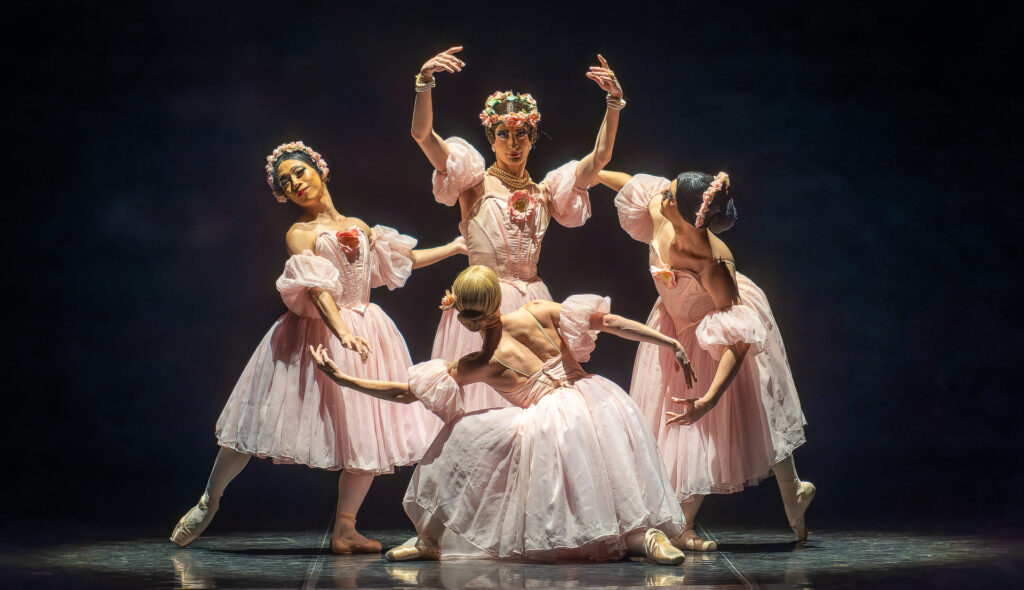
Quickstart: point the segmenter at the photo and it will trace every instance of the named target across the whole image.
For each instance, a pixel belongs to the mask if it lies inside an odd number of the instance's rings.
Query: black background
[[[324,155],[332,167],[331,191],[340,212],[398,228],[432,246],[455,236],[459,212],[433,202],[429,163],[409,136],[414,75],[423,60],[454,44],[465,45],[463,73],[437,76],[435,129],[487,149],[476,114],[495,89],[530,91],[539,101],[546,133],[528,165],[534,177],[590,150],[604,110],[604,94],[583,75],[600,50],[621,78],[628,100],[610,169],[670,176],[682,170],[729,171],[740,219],[724,237],[743,271],[765,289],[781,327],[808,422],[808,444],[796,453],[798,472],[820,487],[810,527],[871,527],[958,531],[1012,531],[1022,525],[1020,336],[1016,281],[1021,249],[1018,227],[1019,99],[1013,90],[1022,70],[1016,42],[1021,16],[972,3],[951,10],[925,4],[842,2],[644,6],[640,3],[367,3],[161,3],[119,9],[40,3],[9,8],[6,157],[8,229],[5,413],[5,538],[83,529],[105,535],[165,535],[201,492],[216,453],[213,423],[255,345],[284,308],[273,285],[286,257],[283,235],[299,210],[276,202],[264,182],[264,156],[279,142],[301,138]],[[609,189],[592,189],[594,216],[582,229],[551,228],[539,268],[557,301],[578,291],[608,294],[616,312],[643,320],[657,296],[646,268],[646,249],[619,229]],[[327,526],[333,513],[337,474],[255,460],[229,488],[213,530],[293,530]],[[415,360],[427,360],[440,313],[435,304],[465,260],[453,259],[415,273],[404,289],[373,294],[403,332]],[[701,516],[707,524],[785,525],[775,485],[771,481],[740,494],[709,499]],[[361,513],[361,527],[407,526],[399,502],[410,470],[377,479]],[[635,344],[604,336],[588,368],[628,387]]]

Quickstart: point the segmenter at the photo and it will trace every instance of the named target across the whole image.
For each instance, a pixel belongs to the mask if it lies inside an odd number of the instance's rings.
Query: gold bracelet
[[[621,97],[614,97],[609,92],[606,98],[606,102],[608,109],[620,111],[627,105],[626,101]]]
[[[429,78],[429,81],[425,81],[422,75],[418,73],[415,77],[415,91],[419,93],[427,91],[436,86],[436,80],[432,77]]]

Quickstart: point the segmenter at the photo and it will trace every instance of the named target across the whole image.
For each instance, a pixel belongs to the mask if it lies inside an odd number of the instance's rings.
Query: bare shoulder
[[[365,234],[369,237],[371,237],[373,232],[369,225],[366,222],[359,218],[346,216],[346,224],[350,226],[354,226],[360,229]]]
[[[285,236],[286,241],[286,245],[290,254],[299,254],[306,250],[312,250],[315,248],[316,234],[307,222],[297,222],[290,227]]]
[[[522,306],[532,314],[540,319],[552,319],[557,317],[561,308],[560,304],[552,301],[534,300]]]
[[[725,260],[735,265],[735,259],[729,247],[719,237],[714,234],[709,232],[710,244],[712,256],[717,260]]]

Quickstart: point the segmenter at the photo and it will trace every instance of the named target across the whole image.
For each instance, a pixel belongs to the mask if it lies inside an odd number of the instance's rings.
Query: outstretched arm
[[[610,333],[625,339],[650,343],[670,348],[674,351],[677,361],[681,366],[684,372],[684,378],[689,388],[696,380],[696,375],[686,352],[678,341],[663,334],[643,324],[615,314],[594,313],[590,320],[592,330]]]
[[[467,254],[467,250],[464,237],[460,236],[447,244],[438,247],[412,250],[411,255],[414,269],[428,266],[449,257],[460,254]]]
[[[340,385],[383,400],[401,403],[410,403],[416,400],[406,383],[377,381],[349,376],[341,372],[329,355],[325,347],[321,344],[315,349],[310,345],[310,351],[318,368],[334,381]]]
[[[595,184],[602,184],[616,192],[621,191],[624,186],[632,179],[632,175],[620,172],[605,170],[601,170],[598,174]]]
[[[599,54],[600,66],[591,66],[586,76],[597,83],[604,90],[609,93],[609,104],[597,136],[594,150],[582,159],[577,166],[575,186],[582,188],[588,187],[594,184],[597,175],[611,160],[619,119],[621,108],[612,108],[622,100],[623,92],[621,86],[614,73],[609,67],[605,59]]]
[[[428,88],[416,93],[411,132],[412,136],[415,140],[436,170],[445,171],[449,150],[443,140],[434,130],[432,124],[432,91]],[[434,81],[434,73],[442,71],[453,73],[461,70],[466,64],[453,54],[462,50],[462,46],[455,46],[435,56],[423,64],[417,78],[417,85],[432,85]]]

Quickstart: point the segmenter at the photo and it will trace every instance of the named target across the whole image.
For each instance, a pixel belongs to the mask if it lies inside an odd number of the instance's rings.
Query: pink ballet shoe
[[[790,482],[779,482],[787,517],[791,528],[799,541],[804,541],[808,538],[805,520],[805,513],[816,493],[816,488],[811,482],[798,480]]]
[[[685,559],[685,555],[677,549],[665,534],[661,531],[652,527],[645,532],[644,542],[645,556],[658,564],[667,565],[680,565]]]
[[[421,560],[435,561],[440,559],[441,552],[439,547],[428,547],[417,541],[416,546],[402,545],[394,548],[388,551],[385,555],[385,559],[390,562],[418,561]]]
[[[697,535],[691,528],[681,534],[671,539],[671,544],[678,548],[693,551],[704,552],[717,551],[717,543],[712,540],[706,540]]]
[[[363,538],[363,540],[351,538],[349,535],[353,534],[363,536],[354,530],[356,520],[354,514],[340,512],[336,515],[338,519],[351,520],[354,529],[344,537],[331,537],[331,548],[333,553],[343,555],[373,553],[380,553],[382,549],[381,543],[375,540]]]
[[[219,507],[219,501],[214,505],[208,493],[203,493],[197,505],[192,508],[180,519],[170,537],[171,541],[183,548],[195,541],[205,530],[212,520],[214,515]]]

